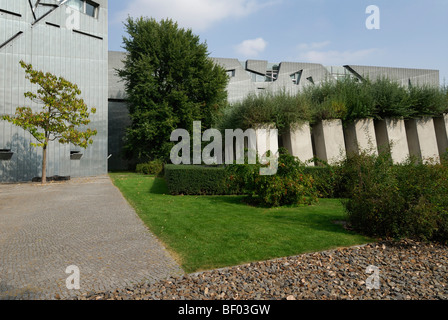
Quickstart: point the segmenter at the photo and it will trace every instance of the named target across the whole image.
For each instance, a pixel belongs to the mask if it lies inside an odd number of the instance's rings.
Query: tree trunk
[[[43,184],[46,184],[46,173],[47,155],[47,146],[46,144],[43,148],[43,152],[42,169],[42,179],[41,183]]]

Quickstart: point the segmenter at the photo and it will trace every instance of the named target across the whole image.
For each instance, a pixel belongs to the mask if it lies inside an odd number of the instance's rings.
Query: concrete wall
[[[108,107],[108,116],[109,120],[108,125],[109,134],[108,147],[108,153],[110,157],[108,161],[108,167],[109,171],[115,171],[128,170],[133,163],[124,157],[123,150],[126,128],[131,125],[131,120],[127,111],[126,101],[114,101],[110,100]]]
[[[132,167],[135,163],[126,159],[123,154],[123,150],[126,128],[131,125],[131,120],[127,109],[125,87],[124,83],[118,75],[117,70],[122,69],[124,65],[125,53],[113,51],[109,51],[108,56],[108,79],[109,83],[108,94],[108,125],[109,131],[108,154],[111,156],[108,161],[108,165],[109,171],[114,171],[127,170]]]
[[[301,124],[297,124],[290,129],[290,131],[282,135],[283,146],[290,152],[290,154],[298,158],[302,162],[306,162],[310,166],[314,166],[314,163],[308,163],[308,161],[314,158],[313,149],[311,134],[311,129],[309,123],[303,123]]]
[[[376,137],[378,145],[379,151],[390,150],[392,159],[395,163],[401,163],[407,160],[409,156],[409,151],[406,130],[405,124],[404,120],[394,119],[386,119],[384,120],[375,121],[375,125]]]
[[[315,153],[316,157],[329,163],[329,164],[333,164],[346,156],[345,141],[344,137],[342,121],[338,119],[336,120],[324,120],[319,122],[313,126],[312,130],[312,134],[314,146]]]
[[[346,146],[346,150],[348,154],[352,153],[357,154],[361,151],[367,151],[372,154],[378,154],[378,150],[375,132],[374,121],[373,119],[364,119],[344,124],[344,134]]]
[[[421,119],[413,119],[405,121],[407,137],[410,155],[416,157],[421,160],[436,159],[439,157],[438,147],[434,122],[432,118],[425,118]]]
[[[260,124],[254,128],[256,133],[257,145],[257,152],[260,159],[266,156],[268,151],[272,152],[271,153],[271,157],[278,155],[278,151],[279,147],[278,142],[278,131],[275,127],[275,125],[269,124]]]
[[[439,151],[439,155],[442,155],[448,152],[448,114],[443,115],[445,116],[434,118],[434,124],[436,133],[438,149]]]
[[[79,28],[72,29],[67,27],[68,14],[65,5],[60,6],[58,1],[48,0],[38,6],[34,12],[31,5],[37,1],[19,0],[0,0],[0,36],[0,114],[13,114],[18,106],[29,106],[36,110],[41,107],[24,98],[24,92],[37,90],[25,78],[25,74],[19,63],[20,59],[32,64],[36,69],[53,73],[77,84],[82,92],[82,97],[89,107],[96,107],[97,113],[91,116],[90,128],[98,130],[98,134],[94,139],[94,144],[83,152],[83,158],[79,161],[70,161],[70,151],[83,150],[69,145],[62,145],[58,143],[50,143],[48,153],[48,176],[56,175],[77,177],[84,176],[93,176],[107,173],[108,109],[107,101],[108,85],[107,73],[108,63],[108,0],[96,0],[100,6],[97,19],[81,13]],[[30,181],[33,177],[41,176],[42,149],[29,147],[34,140],[30,134],[18,127],[12,125],[5,121],[0,121],[0,149],[10,149],[15,153],[10,161],[0,161],[0,182]]]

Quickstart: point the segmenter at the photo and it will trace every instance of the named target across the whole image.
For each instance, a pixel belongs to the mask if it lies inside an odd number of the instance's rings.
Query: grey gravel
[[[120,300],[124,299],[143,300],[303,300],[431,300],[448,300],[448,247],[440,244],[415,242],[410,240],[403,240],[398,242],[388,241],[356,247],[339,249],[317,253],[311,253],[298,256],[253,263],[245,265],[187,275],[153,283],[144,283],[121,290],[85,294],[77,298],[83,300]],[[367,266],[375,266],[379,268],[379,289],[367,289],[367,283],[371,274],[366,273]]]

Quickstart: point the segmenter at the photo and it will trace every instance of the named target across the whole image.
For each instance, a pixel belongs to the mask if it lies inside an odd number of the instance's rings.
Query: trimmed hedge
[[[169,191],[173,195],[228,195],[232,193],[226,182],[227,180],[227,174],[224,166],[211,167],[209,166],[187,165],[165,165],[165,178]]]

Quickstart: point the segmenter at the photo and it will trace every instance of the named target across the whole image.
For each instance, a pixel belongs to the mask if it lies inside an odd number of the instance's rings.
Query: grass
[[[343,247],[366,243],[373,240],[346,230],[333,221],[345,219],[344,209],[338,199],[321,199],[319,204],[307,207],[270,209],[253,207],[245,204],[241,196],[169,196],[164,179],[132,173],[110,173],[113,181],[149,228],[167,247],[179,261],[186,272],[193,272],[300,254],[307,252],[319,251],[339,247]]]

